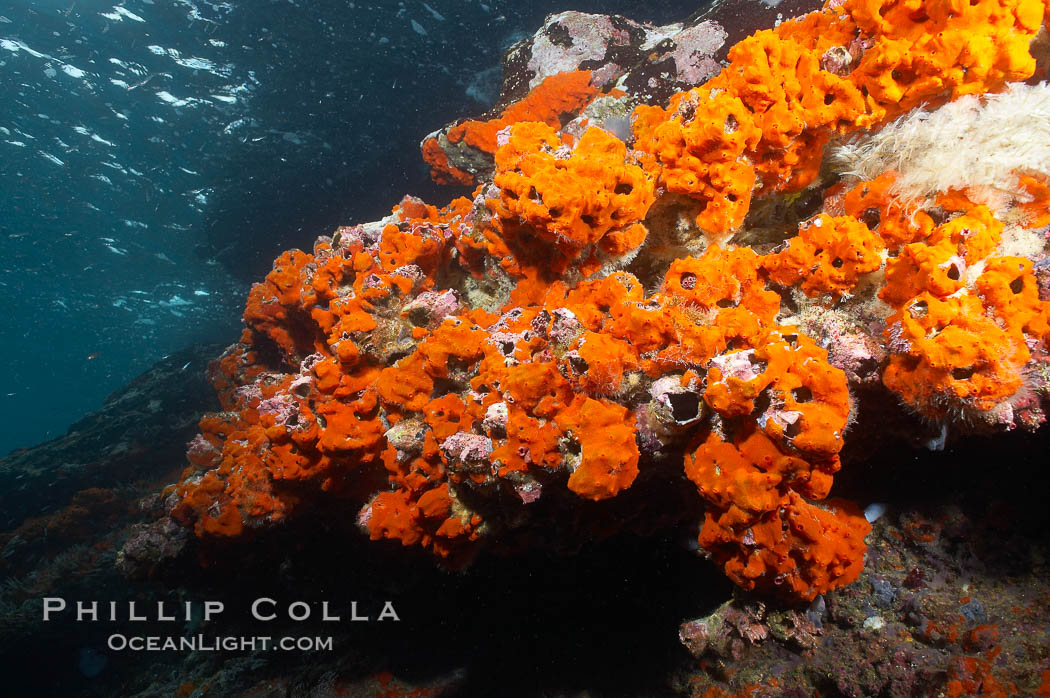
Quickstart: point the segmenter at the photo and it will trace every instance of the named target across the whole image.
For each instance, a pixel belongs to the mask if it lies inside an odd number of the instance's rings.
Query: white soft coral
[[[874,179],[889,169],[898,172],[893,191],[905,201],[917,204],[935,194],[953,189],[964,190],[972,201],[986,204],[999,214],[1015,201],[1027,199],[1018,182],[1021,175],[1050,178],[1050,87],[1045,82],[1037,85],[1014,84],[1002,93],[963,97],[932,111],[917,108],[876,131],[836,147],[831,151],[832,164],[842,174],[864,180]]]

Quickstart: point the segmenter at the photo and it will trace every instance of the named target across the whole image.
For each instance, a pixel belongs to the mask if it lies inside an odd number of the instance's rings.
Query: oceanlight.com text
[[[152,652],[157,651],[275,651],[330,651],[334,648],[333,637],[309,636],[284,636],[280,637],[264,636],[212,636],[198,635],[186,637],[126,635],[117,633],[109,636],[106,646],[113,651]]]

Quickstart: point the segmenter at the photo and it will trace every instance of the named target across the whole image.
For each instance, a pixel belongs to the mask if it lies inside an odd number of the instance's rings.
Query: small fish
[[[868,505],[864,511],[864,516],[869,523],[873,523],[884,515],[887,509],[887,504],[875,502]]]
[[[100,352],[93,352],[85,357],[85,360],[90,361],[91,361],[97,358],[100,354]]]

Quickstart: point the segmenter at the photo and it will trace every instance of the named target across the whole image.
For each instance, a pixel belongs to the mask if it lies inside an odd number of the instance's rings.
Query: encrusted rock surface
[[[908,191],[915,172],[865,172],[856,160],[942,108],[987,109],[999,99],[1041,105],[1048,93],[1029,48],[1046,8],[1033,0],[907,3],[846,1],[744,38],[745,20],[770,27],[770,10],[743,15],[727,5],[668,30],[616,18],[558,14],[510,54],[506,93],[495,113],[447,127],[422,143],[436,179],[478,187],[441,209],[407,196],[381,221],[339,228],[308,251],[286,251],[247,300],[244,334],[208,370],[222,407],[205,415],[188,448],[189,468],[129,510],[124,468],[101,469],[54,519],[75,545],[48,536],[50,518],[12,517],[7,564],[20,579],[5,592],[27,622],[38,594],[61,589],[67,569],[86,594],[118,568],[136,584],[118,587],[124,597],[304,599],[318,605],[336,589],[373,611],[394,598],[400,622],[326,627],[339,649],[299,661],[260,651],[159,659],[152,674],[115,666],[98,685],[145,695],[273,695],[309,691],[484,695],[561,693],[584,686],[612,695],[1030,695],[1050,692],[1044,493],[1035,488],[1046,447],[1050,297],[1046,278],[1050,171],[1005,168],[999,185]],[[257,632],[243,613],[206,629],[231,634]],[[56,469],[26,450],[19,466],[39,478]],[[1026,146],[1023,129],[999,157],[1020,164]],[[38,645],[60,633],[23,630]],[[74,631],[64,647],[98,642]],[[200,619],[187,618],[175,634],[196,632]],[[987,142],[963,132],[959,150]],[[153,476],[180,465],[169,453]],[[295,632],[285,618],[267,630]]]

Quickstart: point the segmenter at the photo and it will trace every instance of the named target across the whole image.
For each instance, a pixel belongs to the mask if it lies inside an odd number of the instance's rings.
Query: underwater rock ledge
[[[448,567],[463,568],[482,550],[509,552],[532,548],[571,549],[596,538],[696,523],[699,546],[739,588],[790,604],[812,603],[861,576],[870,524],[856,503],[828,497],[851,440],[908,441],[936,449],[968,435],[1039,429],[1048,396],[1050,160],[1036,156],[1050,145],[1050,88],[1035,80],[1046,5],[1035,0],[896,2],[846,0],[741,38],[710,20],[659,29],[612,17],[561,13],[508,55],[504,99],[495,113],[451,125],[425,138],[421,149],[437,181],[477,184],[473,194],[439,208],[408,196],[382,221],[339,228],[308,251],[288,250],[248,298],[243,335],[211,369],[223,409],[204,418],[189,451],[190,468],[165,492],[172,520],[196,533],[205,558],[337,503],[371,540],[427,550]],[[936,139],[938,120],[956,125],[938,160],[909,148]],[[124,550],[130,568],[142,551]]]
[[[58,503],[67,503],[76,493],[92,488],[155,480],[175,469],[202,414],[219,406],[205,377],[205,368],[222,345],[205,344],[187,347],[164,358],[107,398],[103,406],[70,426],[66,434],[31,448],[17,449],[0,458],[0,531],[14,528],[27,518],[39,516]]]
[[[916,431],[950,433],[1035,428],[1045,420],[1047,312],[1044,261],[1047,186],[1038,164],[1003,152],[992,183],[963,177],[940,190],[904,189],[910,163],[861,179],[865,142],[900,139],[897,117],[915,109],[991,109],[974,95],[996,91],[1019,106],[1045,101],[1045,85],[1005,87],[1035,74],[1028,48],[1043,22],[1038,2],[927,3],[920,14],[905,4],[845,2],[753,34],[728,50],[728,65],[697,87],[673,94],[666,109],[649,93],[629,93],[621,60],[658,44],[690,56],[673,62],[683,76],[709,77],[725,32],[709,21],[675,32],[613,18],[555,14],[531,42],[510,51],[527,73],[507,79],[513,92],[527,80],[532,91],[487,120],[462,121],[423,143],[437,177],[466,175],[452,157],[433,159],[443,142],[493,163],[468,174],[482,180],[474,194],[439,209],[407,197],[385,220],[341,229],[318,240],[313,252],[288,251],[249,296],[245,333],[213,370],[224,411],[207,416],[189,451],[192,466],[172,492],[172,516],[202,537],[227,540],[296,515],[316,497],[361,501],[359,524],[373,538],[423,546],[452,566],[463,566],[484,544],[512,548],[550,539],[551,515],[573,524],[554,527],[587,540],[616,518],[660,525],[704,513],[699,543],[739,586],[806,600],[853,580],[859,572],[869,526],[854,505],[827,499],[844,444],[859,389],[880,383],[886,390],[868,399],[900,400],[915,412]],[[689,480],[700,494],[694,505],[661,512],[625,492]],[[982,142],[962,129],[961,146]]]

